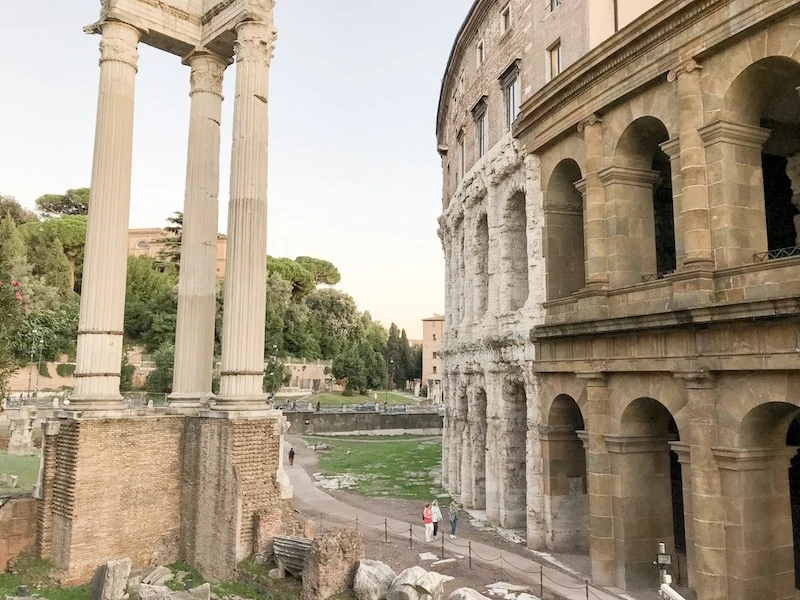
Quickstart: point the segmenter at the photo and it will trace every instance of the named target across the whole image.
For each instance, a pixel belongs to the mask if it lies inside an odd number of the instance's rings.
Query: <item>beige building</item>
[[[442,364],[441,351],[444,332],[444,316],[436,314],[423,320],[422,361],[422,386],[427,388],[427,397],[438,403],[442,403]]]
[[[159,228],[128,229],[128,254],[135,256],[145,255],[155,258],[165,249],[164,239],[170,236],[171,233]],[[223,234],[218,234],[216,248],[216,272],[217,278],[223,279],[225,275],[225,269],[227,246],[227,237]]]
[[[791,0],[664,0],[637,17],[626,10],[646,3],[617,3],[620,31],[601,42],[590,33],[600,18],[570,12],[578,41],[568,48],[556,16],[581,2],[512,2],[476,2],[457,39],[444,81],[437,130],[444,171],[444,209],[440,221],[447,277],[444,359],[445,431],[444,473],[449,487],[468,507],[485,508],[492,523],[525,530],[529,547],[570,552],[589,550],[593,582],[630,589],[655,587],[654,552],[661,541],[675,558],[672,576],[703,600],[791,599],[800,595],[800,423],[798,204],[800,200],[800,5]],[[549,61],[554,39],[561,39],[561,62]],[[514,84],[524,90],[520,108],[509,101]],[[489,41],[483,56],[476,50],[482,31]],[[546,77],[548,64],[559,65],[555,77]],[[584,15],[586,35],[572,14]]]

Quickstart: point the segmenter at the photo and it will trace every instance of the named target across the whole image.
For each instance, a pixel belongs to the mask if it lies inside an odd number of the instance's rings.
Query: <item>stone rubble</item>
[[[325,532],[314,541],[308,554],[302,576],[303,583],[302,600],[324,600],[348,588],[352,588],[359,562],[365,555],[365,546],[361,533],[345,528],[335,528]]]
[[[444,595],[443,584],[454,578],[437,573],[427,571],[421,567],[416,566],[404,570],[393,581],[386,596],[386,600],[442,600]]]
[[[359,564],[355,577],[353,588],[354,593],[357,600],[384,600],[391,584],[396,577],[396,574],[391,567],[380,561],[362,559]]]
[[[473,589],[469,588],[460,588],[453,591],[447,598],[447,600],[488,600],[490,599],[481,594],[477,591]]]
[[[125,595],[126,585],[131,569],[131,558],[126,558],[119,560],[111,560],[97,569],[92,582],[90,596],[90,600],[123,600]]]

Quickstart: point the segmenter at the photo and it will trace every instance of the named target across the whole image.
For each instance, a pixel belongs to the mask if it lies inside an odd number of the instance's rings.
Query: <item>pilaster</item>
[[[603,169],[603,138],[602,121],[597,115],[593,115],[578,125],[578,131],[583,132],[586,155],[586,174],[579,189],[584,197],[584,229],[586,256],[586,280],[588,288],[607,289],[609,281],[608,276],[608,255],[606,225],[605,190],[599,174]]]
[[[127,241],[131,184],[135,79],[137,71],[140,31],[122,22],[107,21],[100,24],[102,39],[100,43],[100,76],[94,151],[80,310],[75,377],[77,382],[71,400],[72,408],[78,410],[113,411],[123,408],[119,387],[122,352],[127,260],[128,256]]]

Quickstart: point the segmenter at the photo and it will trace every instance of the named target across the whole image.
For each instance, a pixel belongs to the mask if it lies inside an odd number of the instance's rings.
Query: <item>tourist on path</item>
[[[438,531],[438,525],[442,518],[442,513],[437,500],[433,500],[431,508],[432,512],[433,530],[433,540],[437,539]]]
[[[425,542],[432,542],[433,524],[433,514],[430,503],[426,503],[423,512],[423,521],[425,529]]]
[[[456,538],[456,533],[458,518],[458,508],[456,503],[453,499],[450,504],[448,508],[450,525],[450,538]]]
[[[290,466],[293,466],[293,464],[295,456],[295,452],[293,446],[288,453],[289,463]]]

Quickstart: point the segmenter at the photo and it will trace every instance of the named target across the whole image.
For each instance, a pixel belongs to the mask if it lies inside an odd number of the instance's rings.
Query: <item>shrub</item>
[[[56,366],[56,371],[58,376],[64,378],[69,377],[73,375],[76,367],[76,365],[71,363],[61,363]]]

